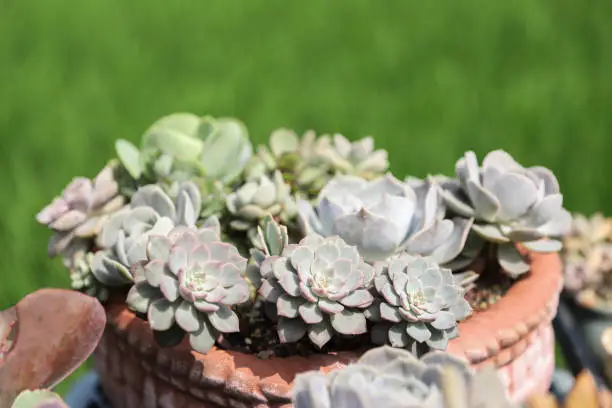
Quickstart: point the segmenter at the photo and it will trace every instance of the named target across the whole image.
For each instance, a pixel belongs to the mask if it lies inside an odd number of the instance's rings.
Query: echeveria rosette
[[[201,207],[201,198],[198,188],[191,182],[181,183],[175,202],[157,185],[147,185],[139,188],[132,198],[130,205],[113,215],[105,225],[97,240],[100,250],[95,253],[92,262],[92,272],[99,281],[108,286],[123,286],[129,284],[134,280],[130,270],[131,266],[146,259],[146,248],[149,236],[154,235],[166,235],[176,226],[195,226]]]
[[[335,408],[339,407],[362,408],[400,408],[407,407],[430,408],[508,408],[512,406],[506,397],[504,387],[495,370],[490,367],[475,372],[464,362],[446,353],[438,352],[431,352],[418,359],[410,352],[385,346],[373,349],[365,353],[358,361],[343,368],[332,371],[327,374],[315,370],[296,375],[291,399],[295,408]]]
[[[395,347],[405,348],[414,346],[414,342],[427,344],[432,349],[445,350],[449,340],[458,336],[457,322],[471,315],[472,310],[469,304],[464,298],[464,290],[461,286],[460,277],[454,277],[449,269],[441,268],[429,259],[403,254],[388,261],[375,263],[376,273],[374,282],[378,297],[367,313],[367,317],[377,323],[372,330],[372,342],[379,344],[389,343]]]
[[[119,193],[119,187],[113,176],[114,164],[110,163],[92,180],[81,177],[74,178],[63,191],[61,196],[57,197],[47,206],[37,214],[36,218],[39,223],[46,225],[55,232],[49,243],[48,254],[53,257],[70,250],[71,245],[75,245],[76,241],[91,240],[98,235],[110,216],[124,206],[124,199]]]
[[[252,147],[246,127],[242,122],[234,118],[199,117],[190,113],[176,113],[164,117],[155,122],[142,136],[141,150],[126,140],[119,140],[116,145],[117,153],[123,165],[135,179],[144,178],[146,182],[159,183],[173,190],[173,184],[195,179],[218,180],[227,185],[238,178],[252,155]]]
[[[372,304],[374,299],[370,291],[374,274],[374,268],[362,261],[356,248],[348,245],[338,237],[323,238],[314,234],[304,238],[297,244],[291,244],[286,247],[280,256],[272,256],[265,259],[260,267],[262,282],[259,292],[266,302],[276,305],[278,317],[278,332],[281,342],[296,342],[307,334],[311,342],[320,348],[330,341],[335,332],[347,336],[366,333],[366,319],[363,312]]]
[[[353,142],[349,141],[346,137],[340,134],[334,134],[332,138],[322,139],[329,142],[325,145],[319,147],[319,154],[326,158],[334,169],[340,174],[354,175],[368,179],[375,178],[383,174],[388,170],[389,164],[387,151],[382,149],[374,150],[374,139],[370,136],[361,139]]]
[[[571,214],[562,207],[563,200],[556,177],[549,169],[539,166],[525,168],[516,162],[509,154],[502,150],[496,150],[486,155],[480,168],[474,152],[468,151],[456,164],[456,180],[448,180],[442,183],[441,191],[448,209],[459,216],[474,220],[471,230],[480,238],[480,248],[486,241],[497,245],[498,260],[503,270],[511,276],[519,276],[529,270],[529,265],[515,247],[517,243],[534,252],[557,252],[563,247],[558,239],[569,231],[571,223]],[[466,263],[478,255],[479,251],[472,246],[469,251],[465,251],[459,256],[466,258]]]
[[[239,332],[239,318],[230,307],[247,302],[250,298],[250,285],[244,277],[247,260],[241,256],[234,245],[220,241],[218,225],[212,222],[210,227],[197,229],[182,226],[174,228],[167,236],[159,235],[150,235],[147,250],[147,259],[136,266],[135,285],[131,288],[127,298],[128,305],[135,311],[147,314],[150,326],[154,331],[166,332],[179,329],[188,334],[191,347],[198,352],[205,353],[211,349],[221,334]]]
[[[404,251],[414,254],[431,256],[441,263],[452,259],[460,250],[460,240],[454,238],[453,232],[454,228],[453,221],[443,219],[437,189],[432,187],[422,188],[415,191],[408,184],[400,182],[391,173],[371,181],[353,176],[336,176],[321,191],[314,208],[308,201],[302,200],[298,202],[299,221],[304,233],[315,233],[322,236],[338,235],[350,245],[356,245],[362,257],[368,262],[381,261],[397,253]]]
[[[259,224],[266,216],[270,215],[285,224],[289,223],[297,213],[296,204],[290,188],[284,181],[282,175],[279,171],[275,171],[270,178],[265,174],[256,179],[247,182],[239,187],[232,193],[227,196],[226,204],[231,220],[229,224],[231,228],[240,231],[247,231],[254,244],[257,244],[257,228]]]

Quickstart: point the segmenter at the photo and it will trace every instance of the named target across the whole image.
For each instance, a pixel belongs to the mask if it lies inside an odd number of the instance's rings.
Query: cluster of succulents
[[[341,369],[335,370],[326,375],[320,372],[306,372],[296,376],[292,397],[295,408],[329,408],[340,407],[363,408],[397,408],[402,407],[437,408],[509,408],[513,405],[506,399],[505,390],[495,371],[490,368],[475,372],[464,362],[446,353],[440,352],[430,352],[419,359],[412,354],[404,350],[384,346],[367,351],[357,362]]]
[[[562,252],[564,263],[564,290],[573,296],[582,305],[589,308],[612,312],[612,218],[605,217],[600,213],[596,213],[588,218],[581,214],[576,213],[573,217],[571,231],[564,237],[564,247]]]
[[[80,177],[37,216],[39,221],[54,231],[49,254],[61,254],[70,270],[74,288],[104,300],[124,299],[132,310],[148,321],[160,344],[171,345],[187,336],[194,350],[204,353],[216,346],[225,347],[260,329],[247,322],[269,325],[276,344],[308,345],[310,351],[337,349],[370,338],[372,343],[408,349],[446,349],[448,341],[460,334],[459,323],[473,312],[465,296],[478,277],[472,266],[487,247],[507,274],[517,278],[530,267],[520,247],[541,252],[560,250],[560,238],[569,226],[569,213],[563,208],[557,180],[550,170],[540,167],[524,168],[502,150],[489,153],[480,167],[472,151],[456,163],[456,178],[433,176],[400,180],[389,172],[388,152],[375,149],[371,136],[352,142],[340,134],[318,136],[311,130],[300,136],[286,128],[272,132],[268,144],[253,148],[246,126],[237,119],[204,117],[179,112],[156,121],[143,135],[139,146],[122,139],[116,143],[117,157],[92,181]]]

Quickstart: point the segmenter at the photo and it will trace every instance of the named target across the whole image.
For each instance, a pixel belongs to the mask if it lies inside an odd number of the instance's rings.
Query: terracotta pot
[[[556,254],[531,254],[531,273],[513,285],[500,301],[483,312],[477,312],[459,325],[459,337],[451,341],[447,351],[453,354],[464,358],[477,368],[486,364],[493,364],[504,382],[508,396],[514,402],[524,401],[527,396],[535,392],[547,392],[550,387],[555,364],[554,347],[555,342],[552,326],[552,320],[556,313],[563,281],[561,258]]]
[[[147,323],[134,315],[124,304],[112,303],[107,307],[108,326],[95,354],[95,364],[104,389],[115,408],[159,408],[288,407],[291,384],[297,372],[318,369],[326,372],[358,358],[358,353],[343,353],[262,360],[252,355],[216,349],[205,355],[191,351],[187,342],[171,348],[157,347]],[[477,313],[460,324],[460,337],[450,342],[449,351],[468,360],[476,367],[490,363],[497,366],[511,398],[520,402],[533,391],[547,391],[550,385],[554,364],[554,339],[551,322],[556,310],[562,281],[560,258],[556,255],[537,255],[532,256],[532,271],[528,277],[516,283],[498,303],[486,311]]]

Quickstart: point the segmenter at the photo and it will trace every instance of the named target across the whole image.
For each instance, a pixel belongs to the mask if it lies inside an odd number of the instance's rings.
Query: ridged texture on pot
[[[119,299],[112,299],[107,306],[108,326],[95,354],[95,366],[100,375],[102,387],[114,406],[118,408],[223,408],[227,407],[250,408],[289,408],[291,384],[296,374],[304,371],[320,369],[325,372],[342,367],[358,358],[358,353],[347,353],[312,355],[307,358],[298,356],[265,360],[247,354],[213,349],[205,355],[192,351],[186,340],[178,346],[163,348],[158,346],[146,321],[136,317]]]

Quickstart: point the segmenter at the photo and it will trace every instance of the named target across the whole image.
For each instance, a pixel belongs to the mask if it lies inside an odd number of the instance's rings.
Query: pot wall
[[[111,304],[107,307],[108,326],[95,354],[95,366],[100,375],[101,384],[115,408],[219,408],[223,407],[244,408],[288,407],[291,384],[296,373],[316,369],[327,371],[340,367],[359,357],[356,353],[311,356],[307,359],[299,356],[269,360],[261,360],[243,353],[214,350],[205,355],[191,351],[186,342],[172,348],[162,349],[157,346],[146,322],[137,317],[122,304]],[[460,324],[460,337],[450,342],[448,352],[467,360],[477,369],[484,365],[495,364],[509,396],[515,402],[524,401],[529,394],[548,391],[554,369],[554,336],[551,322],[556,312],[562,280],[560,258],[556,255],[535,254],[532,258],[532,271],[529,276],[516,283],[500,301],[485,312],[477,313]]]

